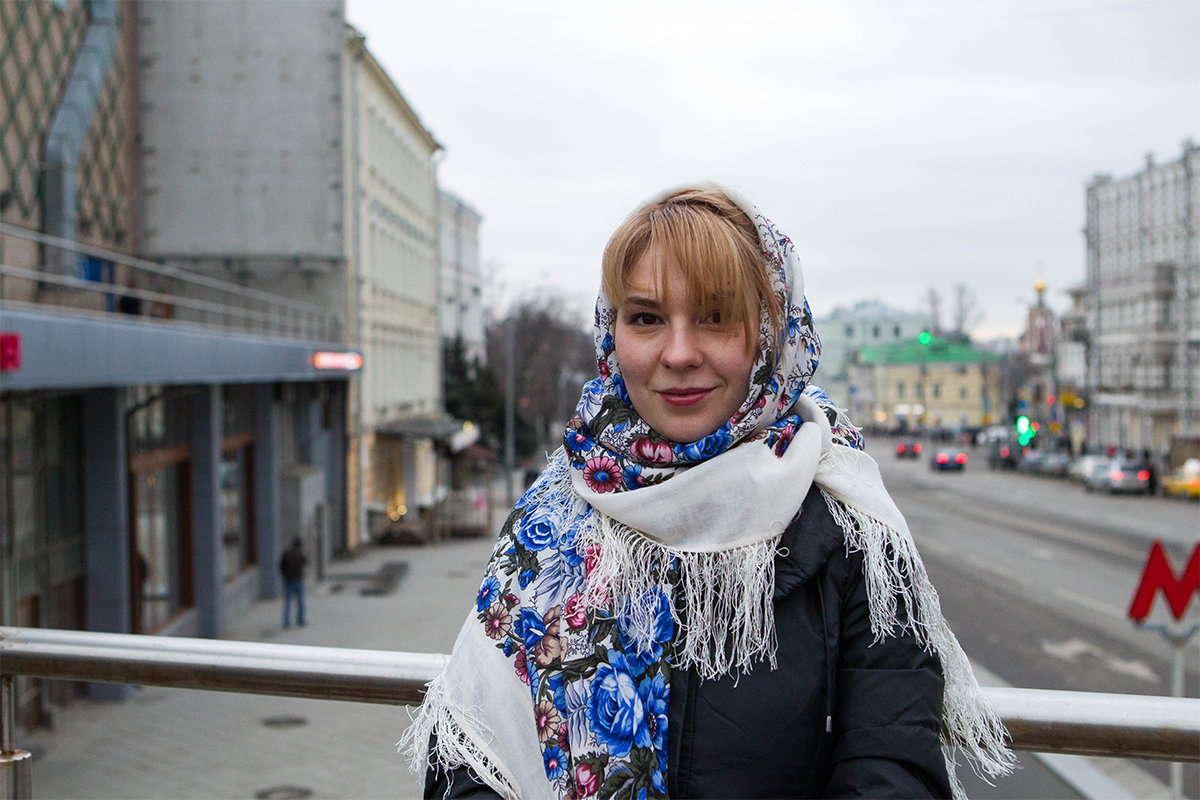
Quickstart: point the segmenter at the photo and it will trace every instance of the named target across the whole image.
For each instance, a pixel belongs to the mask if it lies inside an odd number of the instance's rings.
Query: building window
[[[222,387],[223,429],[220,500],[226,583],[234,580],[247,568],[253,566],[256,560],[254,535],[252,478],[253,474],[253,454],[254,387],[249,385],[229,385]]]
[[[854,329],[853,326],[848,324],[844,328],[845,336],[848,338],[852,338]]]
[[[904,399],[905,395],[905,382],[901,381],[897,383],[897,397],[900,399]]]
[[[873,338],[879,338],[880,334],[880,326],[876,324],[873,328]]]
[[[133,632],[149,633],[162,628],[180,613],[193,605],[193,592],[190,493],[191,470],[189,437],[191,416],[189,398],[184,394],[164,392],[156,387],[137,387],[131,391],[132,410],[129,414],[128,437],[132,524],[130,528]]]
[[[918,399],[924,399],[924,387],[922,382],[917,382],[914,387],[915,393],[915,397]]]
[[[968,387],[960,387],[960,399],[967,399],[969,394]]]
[[[899,339],[901,336],[901,326],[895,325],[893,329],[894,338]]]
[[[941,384],[935,382],[933,386],[933,398],[941,398]]]

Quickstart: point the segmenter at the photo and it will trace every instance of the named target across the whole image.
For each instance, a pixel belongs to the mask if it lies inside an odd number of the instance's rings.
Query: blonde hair
[[[714,189],[679,189],[634,211],[615,231],[606,246],[602,262],[602,287],[611,304],[618,307],[628,296],[630,277],[645,253],[656,251],[662,256],[670,255],[684,274],[688,302],[720,312],[722,320],[731,326],[742,325],[749,349],[756,346],[760,309],[767,308],[775,340],[779,328],[781,312],[767,273],[756,227],[747,214],[723,193]],[[663,292],[667,291],[666,257],[658,258],[656,285]]]

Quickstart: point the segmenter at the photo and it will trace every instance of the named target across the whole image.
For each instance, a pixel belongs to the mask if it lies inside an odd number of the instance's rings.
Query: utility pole
[[[507,506],[511,509],[515,502],[512,481],[512,477],[515,466],[515,391],[514,322],[511,308],[505,324],[505,376],[504,380],[505,402],[505,426],[504,455],[506,500]]]

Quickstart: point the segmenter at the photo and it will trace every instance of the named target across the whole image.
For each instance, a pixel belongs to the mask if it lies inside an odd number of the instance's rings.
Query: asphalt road
[[[1171,694],[1172,648],[1158,632],[1135,628],[1126,615],[1153,540],[1161,540],[1178,574],[1200,535],[1200,505],[1165,498],[1090,494],[1070,481],[988,469],[984,449],[968,450],[969,460],[963,473],[932,473],[924,456],[918,461],[896,460],[892,439],[869,440],[867,450],[875,455],[892,496],[905,515],[942,601],[943,611],[971,658],[1014,686],[1139,694]],[[1200,697],[1200,647],[1194,640],[1187,653],[1186,695]],[[1200,767],[1185,767],[1185,795],[1200,798]],[[1167,783],[1167,764],[1137,761],[1137,765]],[[997,787],[1002,797],[1031,796],[1032,787],[1014,785]],[[1162,596],[1156,601],[1155,618],[1168,619]],[[1193,601],[1189,619],[1200,616],[1199,604]]]

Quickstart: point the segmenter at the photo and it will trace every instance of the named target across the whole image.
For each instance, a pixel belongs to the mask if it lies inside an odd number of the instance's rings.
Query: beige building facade
[[[438,504],[445,492],[437,441],[450,433],[453,425],[444,418],[439,323],[438,197],[435,155],[441,148],[366,45],[365,37],[347,25],[344,67],[345,212],[348,245],[348,318],[352,340],[362,348],[363,366],[359,379],[352,385],[350,402],[352,447],[350,452],[348,522],[352,547],[391,523],[412,520]]]
[[[851,408],[852,417],[882,429],[953,428],[957,429],[976,428],[998,422],[997,402],[1000,396],[1000,373],[995,356],[975,349],[968,344],[947,341],[933,336],[927,344],[914,340],[895,345],[863,349],[850,369],[851,382],[856,388]]]

